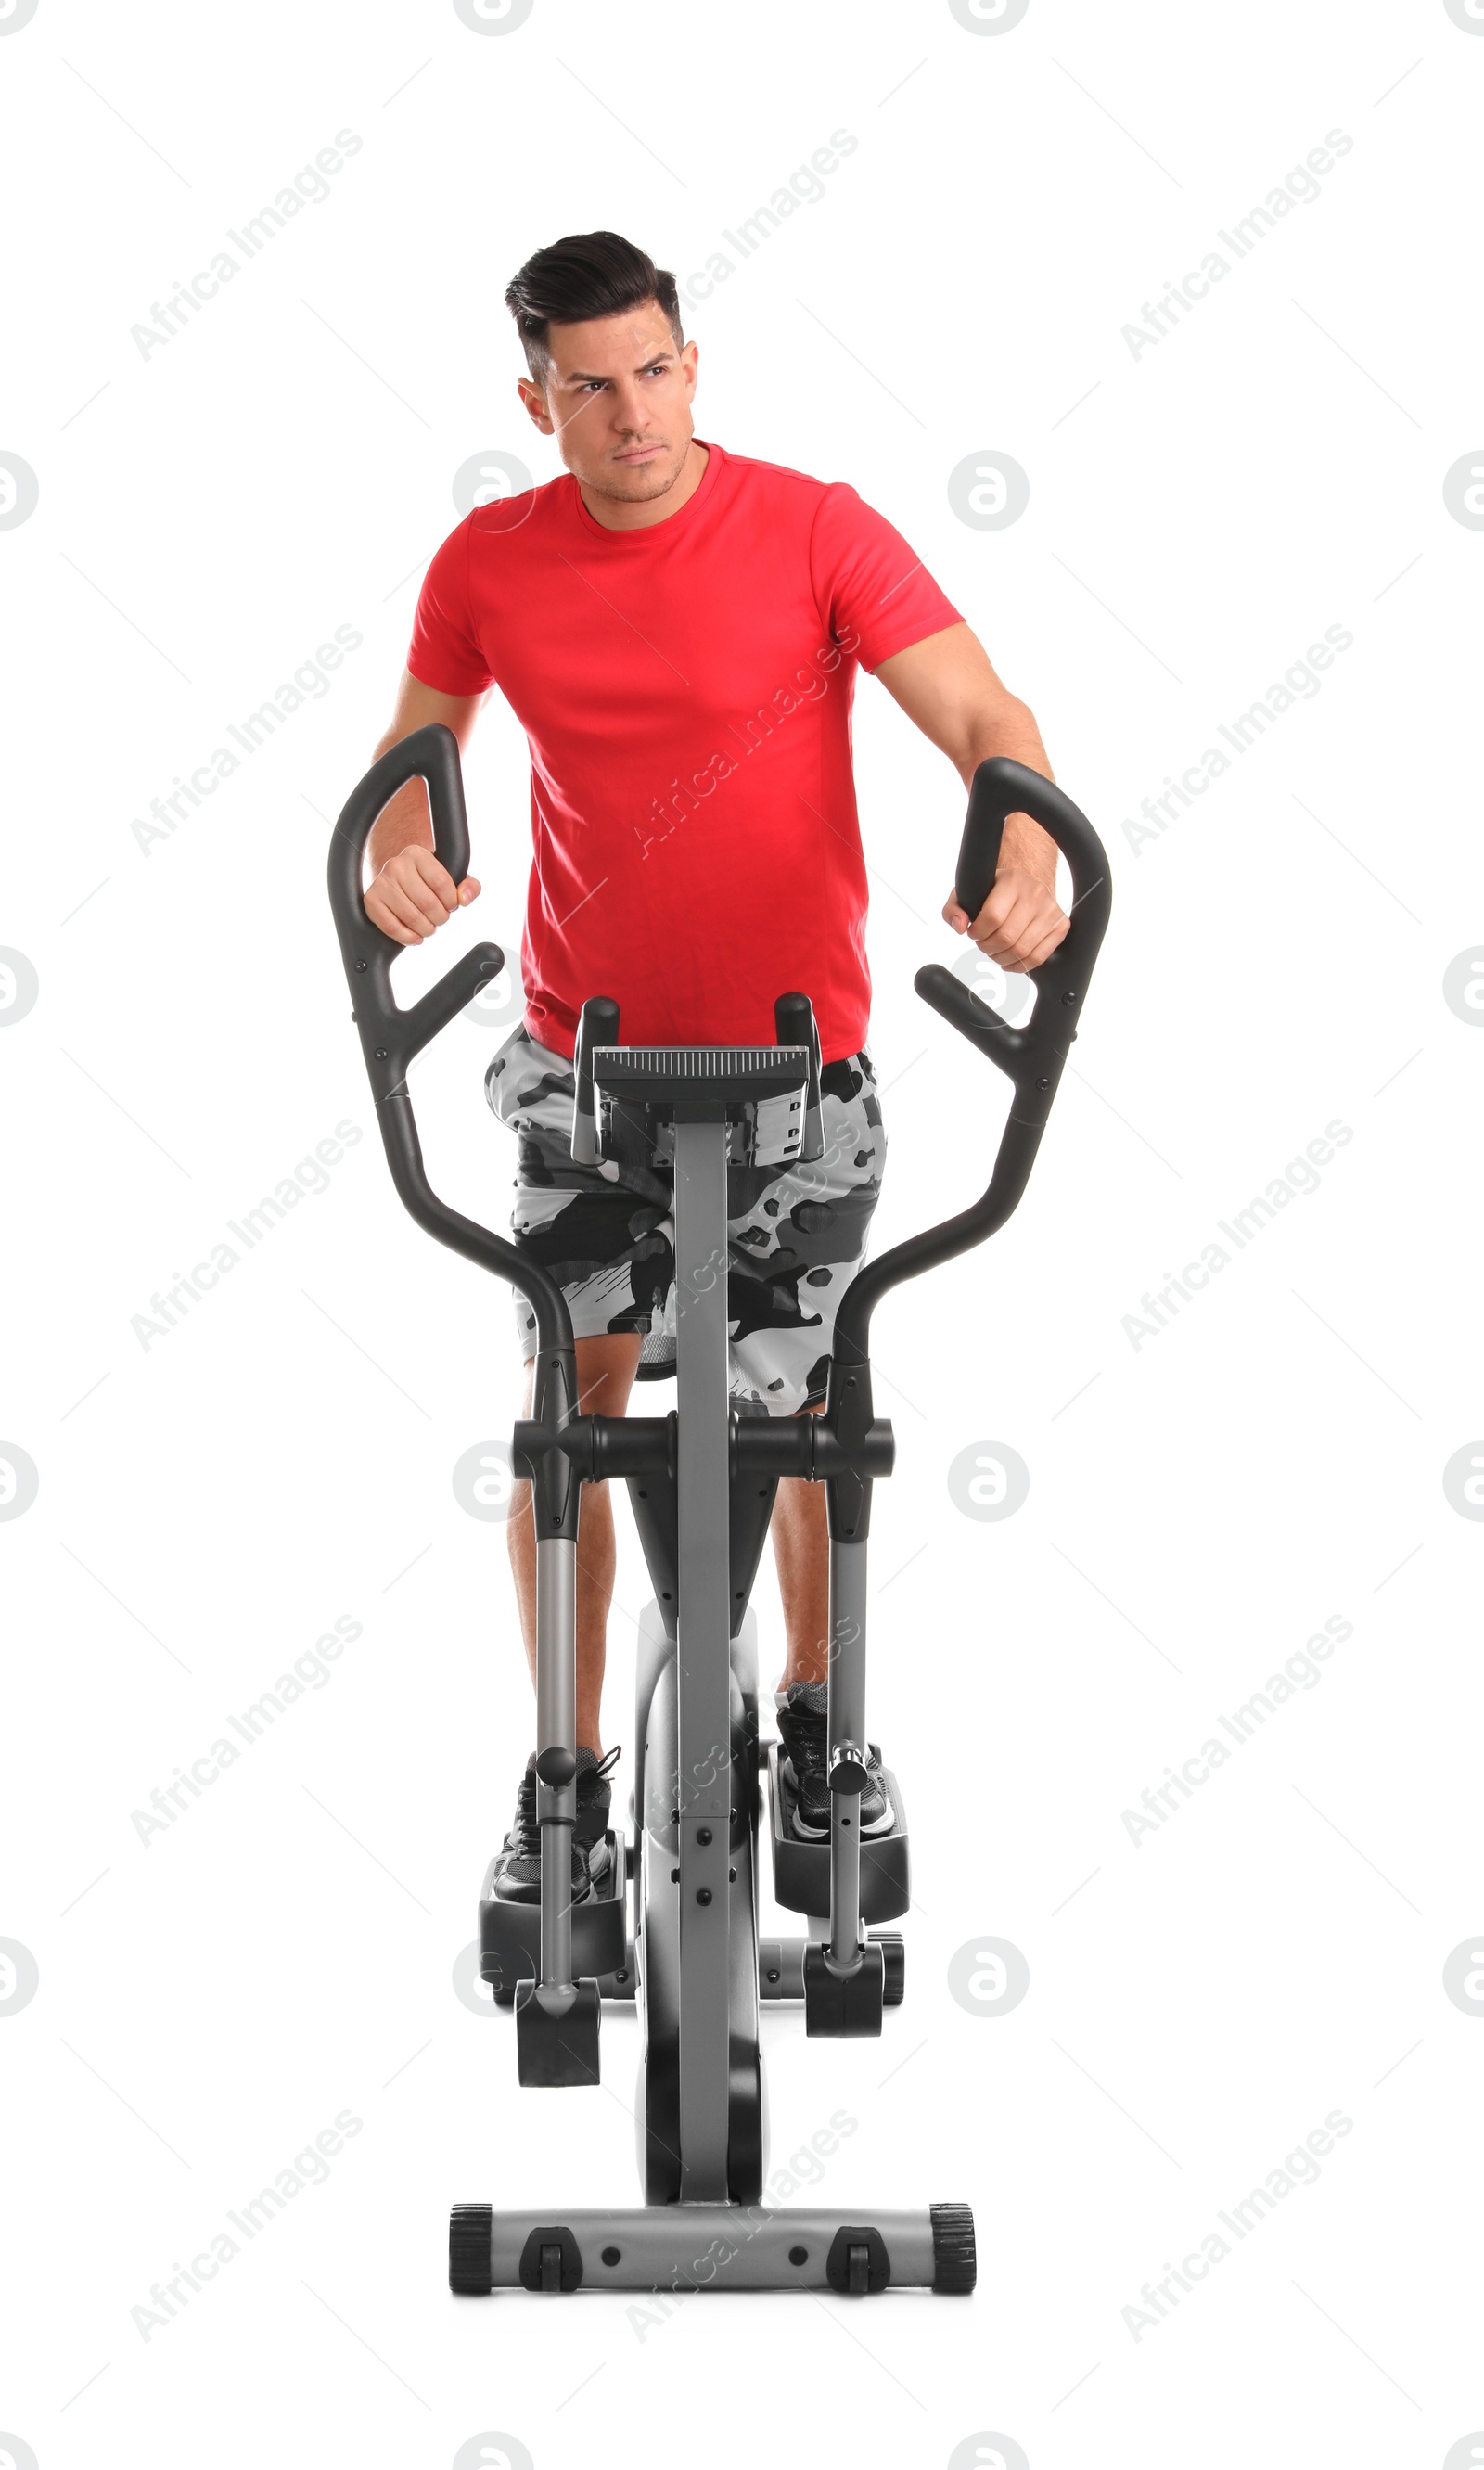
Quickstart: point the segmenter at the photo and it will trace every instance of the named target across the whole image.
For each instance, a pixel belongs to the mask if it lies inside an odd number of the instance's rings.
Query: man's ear
[[[517,381],[520,397],[534,424],[544,435],[555,434],[555,424],[547,408],[544,391],[530,379],[521,379]]]

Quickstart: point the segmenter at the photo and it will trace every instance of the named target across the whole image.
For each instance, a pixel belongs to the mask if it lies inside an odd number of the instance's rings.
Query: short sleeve
[[[810,547],[811,576],[817,601],[835,639],[854,653],[864,667],[872,671],[893,655],[963,619],[898,532],[847,484],[834,483],[825,489],[814,523]]]
[[[437,691],[455,696],[481,694],[494,682],[473,626],[469,603],[469,522],[468,518],[444,542],[429,565],[420,594],[406,665],[415,679]]]

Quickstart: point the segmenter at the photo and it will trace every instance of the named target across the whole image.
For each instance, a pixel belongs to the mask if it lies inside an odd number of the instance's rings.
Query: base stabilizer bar
[[[450,2284],[458,2295],[487,2295],[499,2287],[568,2294],[580,2288],[625,2291],[832,2290],[842,2295],[870,2295],[889,2287],[923,2288],[944,2295],[966,2295],[975,2287],[976,2265],[973,2213],[963,2203],[936,2204],[914,2211],[835,2211],[708,2203],[677,2203],[639,2208],[497,2212],[482,2203],[454,2206],[450,2230]]]

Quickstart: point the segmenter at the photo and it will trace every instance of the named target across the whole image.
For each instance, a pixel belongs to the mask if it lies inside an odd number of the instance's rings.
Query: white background
[[[7,2148],[2,2430],[50,2470],[89,2462],[448,2464],[468,2438],[534,2463],[893,2459],[1074,2463],[1438,2465],[1484,2418],[1478,2239],[1483,2021],[1444,1995],[1444,1960],[1481,1925],[1477,1527],[1444,1498],[1444,1463],[1479,1436],[1473,1135],[1482,1039],[1443,1000],[1446,965],[1484,940],[1473,748],[1481,538],[1445,506],[1444,473],[1479,446],[1478,167],[1484,41],[1436,0],[1258,0],[1241,10],[1046,0],[986,38],[939,4],[618,10],[553,0],[492,39],[440,0],[218,10],[44,0],[1,45],[9,378],[0,444],[38,475],[37,509],[0,538],[8,728],[4,943],[37,971],[35,1007],[7,1025],[9,1331],[0,1436],[40,1471],[35,1505],[0,1529],[8,1599],[1,1932],[35,1957],[38,1992],[0,2021]],[[1109,843],[1115,923],[1025,1208],[994,1247],[882,1309],[875,1347],[900,1460],[876,1514],[873,1727],[906,1783],[916,1841],[907,1998],[877,2044],[806,2045],[799,2010],[766,2016],[776,2169],[839,2109],[858,2122],[819,2188],[831,2204],[973,2201],[982,2260],[975,2300],[700,2299],[649,2322],[619,2299],[451,2301],[443,2282],[449,2202],[633,2202],[633,2016],[609,2015],[601,2091],[519,2098],[508,2022],[469,2013],[451,1984],[530,1733],[500,1534],[455,1504],[452,1461],[509,1424],[518,1384],[507,1299],[403,1216],[382,1161],[322,889],[329,825],[386,721],[423,564],[454,521],[452,473],[488,449],[558,469],[520,409],[503,284],[537,244],[608,224],[686,277],[839,128],[858,147],[698,312],[701,435],[856,487],[898,525],[1038,713],[1057,773]],[[863,678],[856,735],[891,1159],[878,1243],[976,1192],[1003,1106],[989,1072],[914,999],[912,970],[935,956],[963,800],[947,766]],[[514,1157],[479,1093],[489,1038],[456,1022],[418,1072],[429,1163],[448,1198],[501,1224]],[[468,767],[481,904],[456,933],[515,937],[527,858],[523,744],[496,697]],[[342,624],[364,638],[330,687],[148,856],[130,826]],[[130,1319],[344,1119],[364,1138],[177,1328],[142,1348]],[[362,149],[182,334],[142,358],[129,330],[345,128]],[[344,1614],[363,1635],[262,1742],[145,1849],[130,1819]],[[1354,644],[1190,812],[1136,853],[1123,824],[1334,624]],[[1354,1634],[1244,1749],[1136,1847],[1122,1817],[1333,1615]],[[1120,330],[1336,128],[1352,150],[1167,338],[1134,358]],[[343,2110],[361,2131],[271,2226],[146,2340],[130,2314]],[[1354,1137],[1208,1288],[1136,1348],[1123,1321],[1336,1118]],[[1333,2110],[1354,2122],[1322,2167],[1150,2329],[1123,2315]],[[947,1991],[950,1957],[991,1933],[1024,1951],[1032,1987],[1012,2015],[967,2014]],[[953,1507],[949,1461],[997,1440],[1031,1468],[1026,1506],[999,1525]],[[955,517],[949,471],[998,451],[1030,474],[1029,510],[998,533]],[[607,1735],[625,1743],[638,1560],[624,1512]],[[768,1659],[781,1643],[771,1571],[758,1590]]]

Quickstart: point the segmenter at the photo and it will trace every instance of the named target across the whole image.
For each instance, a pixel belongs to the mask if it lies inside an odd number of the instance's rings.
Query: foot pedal
[[[780,1743],[773,1742],[768,1749],[774,1899],[785,1909],[817,1916],[829,1911],[829,1848],[827,1838],[801,1840],[793,1833],[794,1793],[781,1772],[784,1754]],[[901,1918],[910,1908],[910,1852],[905,1810],[898,1782],[893,1772],[883,1769],[883,1784],[896,1823],[889,1835],[862,1838],[860,1849],[861,1920],[876,1925]]]
[[[806,2038],[880,2038],[885,1998],[885,1954],[881,1942],[871,1940],[863,1947],[861,1965],[849,1975],[839,1975],[828,1969],[824,1943],[810,1942],[803,1951],[803,1988]]]
[[[580,1980],[565,1994],[542,1991],[538,1983],[525,1978],[518,1985],[515,2003],[519,2081],[522,2087],[562,2088],[594,2086],[600,2082],[599,2057],[600,1999],[596,1979]]]
[[[572,1964],[575,1978],[616,1979],[615,1995],[631,1995],[623,1977],[627,1969],[625,1883],[630,1872],[627,1847],[621,1829],[608,1830],[609,1860],[594,1894],[571,1908]],[[512,2007],[519,1982],[538,1975],[540,1947],[540,1902],[517,1903],[495,1895],[496,1857],[489,1865],[482,1887],[479,1913],[480,1973],[500,2007]]]
[[[635,1944],[631,1939],[626,1946],[624,1964],[612,1972],[597,1976],[600,1998],[605,2001],[636,2003],[638,1992],[638,1969]]]

